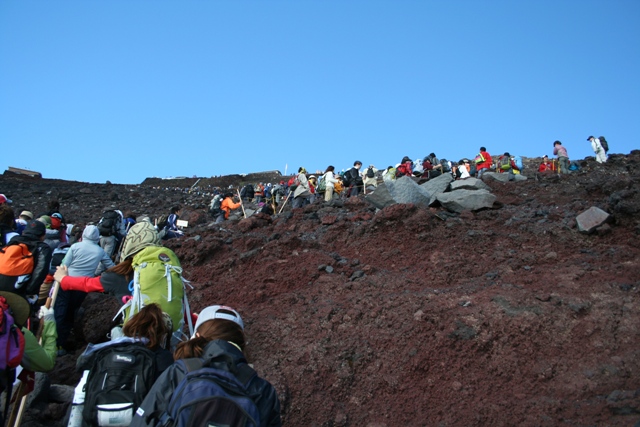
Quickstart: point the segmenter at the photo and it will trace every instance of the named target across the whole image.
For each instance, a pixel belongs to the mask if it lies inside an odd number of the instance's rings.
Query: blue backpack
[[[165,426],[180,427],[214,425],[260,427],[260,417],[258,408],[248,391],[248,385],[257,374],[247,363],[234,364],[230,356],[222,355],[212,359],[206,360],[200,358],[184,359],[176,361],[187,369],[187,374],[180,382],[173,393],[166,410],[159,418],[160,425]],[[222,366],[226,365],[232,372],[215,366]]]

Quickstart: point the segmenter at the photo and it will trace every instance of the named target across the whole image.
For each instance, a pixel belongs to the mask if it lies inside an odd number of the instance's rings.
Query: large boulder
[[[391,195],[387,186],[385,182],[383,182],[377,186],[377,187],[372,193],[368,193],[365,197],[366,200],[378,209],[382,209],[387,206],[394,204],[396,202]]]
[[[484,178],[491,178],[498,181],[502,182],[517,181],[523,181],[527,179],[527,177],[523,175],[519,174],[500,173],[492,172],[486,172],[481,176]]]
[[[451,182],[450,187],[449,187],[451,191],[462,190],[479,190],[481,189],[489,191],[491,190],[489,186],[479,179],[471,177],[466,179]]]
[[[422,204],[427,205],[430,203],[431,195],[428,191],[416,183],[416,181],[409,177],[404,176],[397,179],[395,182],[387,184],[390,193],[393,199],[398,203],[409,204],[409,203],[416,204]]]
[[[426,182],[420,185],[420,187],[427,191],[431,196],[429,203],[431,205],[436,202],[436,195],[445,192],[453,180],[452,174],[446,173],[437,177],[430,179]]]
[[[608,213],[596,207],[592,207],[578,215],[576,219],[577,225],[579,231],[585,233],[590,233],[594,232],[597,228],[605,223],[609,220],[610,216]]]
[[[441,193],[437,195],[437,199],[443,207],[450,211],[458,213],[468,210],[474,211],[485,208],[491,208],[496,198],[496,196],[486,190],[481,189],[479,190],[458,190],[453,192]]]

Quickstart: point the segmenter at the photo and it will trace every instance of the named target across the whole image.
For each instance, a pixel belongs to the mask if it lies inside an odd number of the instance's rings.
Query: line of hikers
[[[7,397],[0,425],[18,425],[13,409],[9,417],[9,402],[16,373],[22,381],[15,391],[19,403],[29,371],[49,372],[54,368],[56,357],[65,354],[64,345],[71,332],[74,317],[88,292],[101,292],[112,296],[120,302],[121,308],[113,317],[121,319],[121,324],[111,330],[110,341],[89,345],[78,360],[78,370],[84,372],[69,413],[69,425],[105,426],[110,425],[152,426],[159,425],[240,425],[281,426],[279,401],[275,389],[250,367],[244,355],[246,340],[243,321],[238,312],[230,307],[215,305],[206,308],[198,315],[191,312],[187,296],[188,281],[183,277],[180,262],[174,252],[161,245],[162,237],[148,217],[141,217],[135,224],[122,227],[104,215],[98,223],[86,225],[79,236],[63,230],[69,246],[56,267],[53,262],[54,252],[46,241],[48,226],[42,219],[28,219],[30,212],[22,212],[24,222],[21,234],[16,232],[14,214],[7,200],[0,205],[0,343],[8,350],[0,355],[1,386]],[[119,246],[119,258],[116,264],[100,245],[101,237],[115,237],[105,240],[107,248]],[[38,338],[34,332],[40,323],[44,326]],[[107,236],[101,236],[101,228],[113,231]],[[179,216],[180,207],[170,214]]]
[[[219,223],[229,218],[230,211],[242,207],[242,201],[256,203],[259,207],[259,212],[274,214],[282,201],[292,200],[291,205],[293,209],[321,200],[328,202],[335,198],[356,196],[361,193],[367,193],[375,190],[380,178],[384,181],[392,181],[403,176],[416,177],[430,179],[448,173],[455,179],[463,179],[474,177],[481,179],[486,172],[520,174],[523,168],[523,159],[508,152],[493,158],[485,147],[480,147],[478,154],[472,159],[464,158],[456,162],[440,159],[433,152],[421,159],[412,160],[406,155],[396,166],[389,166],[381,173],[373,164],[364,169],[361,161],[356,160],[350,169],[337,173],[333,165],[328,166],[323,174],[309,174],[305,167],[299,167],[297,175],[273,185],[269,183],[246,184],[239,190],[237,195],[231,191],[217,193],[210,203],[210,212]],[[548,156],[544,156],[537,171],[548,172],[569,173],[580,168],[577,162],[570,162],[566,150],[558,140],[554,142],[554,155],[558,156],[557,161],[550,162]],[[604,137],[597,138],[588,137],[594,146],[598,161],[606,162],[606,153],[608,146]]]

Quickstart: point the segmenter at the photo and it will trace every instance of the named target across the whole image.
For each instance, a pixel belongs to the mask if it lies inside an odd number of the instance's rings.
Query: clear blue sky
[[[553,140],[562,140],[573,160],[593,155],[586,136],[606,135],[613,153],[627,153],[640,147],[640,0],[426,1],[411,0],[167,1],[50,1],[2,0],[0,10],[0,168],[22,167],[40,171],[45,177],[92,182],[139,183],[149,176],[210,176],[288,168],[289,173],[303,165],[312,172],[332,164],[339,170],[351,166],[355,159],[382,168],[398,162],[403,156],[422,157],[431,152],[451,160],[474,156],[482,145],[490,152],[532,156],[551,155]]]

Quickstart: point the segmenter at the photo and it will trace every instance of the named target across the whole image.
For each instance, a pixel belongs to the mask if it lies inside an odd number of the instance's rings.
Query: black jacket
[[[52,250],[47,244],[37,239],[33,239],[27,236],[16,235],[10,240],[9,244],[16,243],[24,243],[30,246],[36,246],[33,252],[34,264],[34,269],[29,280],[18,289],[14,289],[15,281],[11,284],[7,283],[0,283],[0,290],[14,292],[23,296],[32,295],[38,295],[41,284],[43,283],[49,271],[52,255]]]
[[[170,398],[180,381],[185,377],[187,373],[181,364],[173,363],[158,379],[136,413],[130,427],[156,426],[157,420],[149,419],[149,414],[167,409]],[[274,427],[281,426],[280,405],[275,388],[267,381],[255,375],[248,386],[250,394],[257,396],[255,403],[260,413],[261,427]],[[215,340],[208,343],[204,350],[203,359],[211,359],[224,354],[229,355],[235,364],[246,363],[243,353],[227,341]]]

